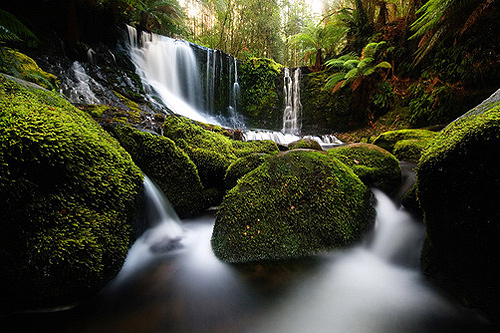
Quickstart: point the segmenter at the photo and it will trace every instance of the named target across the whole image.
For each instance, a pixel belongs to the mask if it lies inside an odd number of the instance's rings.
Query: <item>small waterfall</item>
[[[146,223],[148,228],[136,241],[129,251],[125,262],[117,279],[118,282],[141,268],[149,264],[156,258],[158,254],[174,250],[182,246],[180,242],[183,240],[184,233],[180,219],[171,204],[161,190],[146,176],[144,177],[145,213]]]
[[[94,91],[103,90],[105,89],[87,74],[86,70],[79,62],[75,61],[71,67],[71,75],[64,78],[61,87],[72,104],[101,104],[101,102],[95,95]]]
[[[300,68],[297,68],[294,72],[294,77],[293,82],[290,76],[290,71],[287,67],[284,70],[284,93],[285,107],[283,117],[283,125],[282,132],[286,134],[291,134],[296,136],[300,135],[301,127],[300,118],[302,109],[302,105],[300,101],[300,74],[301,76]]]
[[[229,95],[228,120],[230,127],[235,128],[242,129],[246,127],[241,115],[238,112],[238,104],[240,93],[240,86],[238,80],[237,60],[233,57],[232,65],[230,62],[229,71],[229,78],[233,77],[234,78],[229,80]]]
[[[131,59],[144,84],[161,99],[164,105],[177,114],[199,121],[211,123],[218,123],[204,111],[202,87],[198,65],[194,52],[188,42],[150,33],[141,32],[139,37],[135,28],[128,27]]]

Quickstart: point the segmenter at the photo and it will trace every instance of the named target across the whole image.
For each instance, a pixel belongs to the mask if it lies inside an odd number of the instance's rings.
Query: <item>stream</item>
[[[424,225],[396,206],[383,192],[374,190],[377,201],[377,217],[374,229],[363,241],[347,249],[291,261],[241,265],[230,265],[219,261],[212,253],[210,241],[216,210],[210,210],[195,218],[180,221],[168,202],[148,179],[145,186],[149,204],[147,209],[150,228],[135,242],[119,275],[91,302],[69,310],[43,313],[19,314],[3,319],[3,327],[14,327],[23,332],[274,332],[342,332],[377,333],[400,332],[478,332],[494,331],[483,319],[473,312],[457,306],[426,282],[419,270],[419,254],[424,236]]]

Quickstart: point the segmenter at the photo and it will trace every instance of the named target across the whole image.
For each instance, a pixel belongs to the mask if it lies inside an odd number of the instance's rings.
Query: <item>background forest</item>
[[[180,38],[230,54],[242,61],[252,57],[269,58],[288,67],[307,66],[310,71],[324,73],[321,86],[331,93],[331,97],[352,95],[353,101],[350,107],[355,125],[367,126],[390,110],[397,110],[399,118],[407,121],[406,126],[421,127],[445,124],[485,98],[500,85],[500,58],[498,30],[499,6],[496,0],[391,0],[387,1],[373,0],[245,0],[75,0],[67,1],[53,0],[33,1],[21,0],[4,6],[0,20],[0,37],[4,43],[12,43],[19,48],[48,46],[46,41],[62,41],[67,56],[77,58],[92,45],[103,43],[110,45],[115,43],[125,23],[143,30]]]

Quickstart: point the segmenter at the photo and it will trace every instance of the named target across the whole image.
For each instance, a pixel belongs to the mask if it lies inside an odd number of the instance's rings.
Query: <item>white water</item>
[[[256,265],[241,269],[221,262],[212,255],[210,240],[214,218],[212,214],[184,221],[182,233],[177,220],[174,235],[181,238],[182,249],[177,251],[151,251],[151,246],[165,237],[172,238],[171,232],[155,226],[139,239],[131,250],[122,274],[113,283],[106,300],[98,308],[99,315],[91,313],[86,321],[80,321],[82,333],[98,327],[106,331],[162,332],[252,332],[280,333],[325,332],[374,333],[411,332],[428,333],[485,331],[489,328],[482,320],[450,303],[425,282],[418,268],[419,249],[424,235],[423,226],[397,207],[382,192],[376,192],[377,204],[376,228],[363,242],[349,249],[325,254],[312,259],[312,264],[289,266],[278,262],[271,266]],[[167,219],[177,219],[175,215]]]
[[[101,90],[105,90],[102,86],[88,75],[84,67],[79,62],[75,61],[71,67],[71,75],[65,77],[61,86],[63,90],[65,90],[70,102],[74,104],[101,104],[100,100],[96,96],[94,91]]]
[[[287,67],[284,70],[284,95],[285,107],[283,115],[283,125],[282,132],[285,134],[291,134],[299,137],[301,130],[301,125],[300,118],[302,110],[302,105],[300,101],[300,68],[297,68],[294,72],[294,79],[292,80],[290,76],[290,71]]]
[[[144,85],[150,88],[152,94],[156,94],[167,107],[175,113],[197,121],[219,124],[214,118],[205,112],[199,72],[194,52],[186,41],[174,39],[159,35],[142,32],[137,41],[137,31],[132,27],[128,26],[130,52],[131,58]]]
[[[128,255],[120,273],[115,280],[117,282],[121,281],[133,273],[142,269],[146,265],[153,261],[157,254],[163,252],[178,248],[184,235],[184,231],[180,219],[172,206],[161,190],[146,176],[144,178],[144,192],[146,200],[145,209],[145,218],[148,228],[136,241],[129,251]]]
[[[299,140],[303,138],[306,139],[311,139],[317,141],[321,145],[323,149],[328,149],[334,146],[343,144],[343,142],[339,140],[333,135],[311,136],[313,135],[300,136],[288,133],[284,133],[275,131],[261,130],[247,130],[243,132],[243,136],[245,141],[259,140],[270,140],[280,145],[287,146],[291,143]]]

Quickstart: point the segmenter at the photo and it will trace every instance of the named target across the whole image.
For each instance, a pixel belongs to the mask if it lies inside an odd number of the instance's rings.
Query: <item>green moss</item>
[[[301,101],[303,106],[302,127],[303,132],[320,134],[325,133],[332,133],[332,131],[346,131],[352,129],[351,123],[352,113],[349,106],[353,103],[352,93],[347,89],[340,90],[334,94],[324,88],[330,74],[328,71],[305,74],[304,74],[301,92]]]
[[[307,139],[302,139],[291,143],[287,146],[289,150],[296,149],[306,149],[323,150],[320,144],[316,141],[312,139],[306,138]]]
[[[22,85],[0,75],[0,182],[0,195],[3,199],[0,209],[2,232],[0,236],[0,264],[2,268],[0,279],[2,304],[9,304],[10,308],[21,307],[49,306],[70,302],[89,297],[107,283],[121,268],[131,242],[131,223],[135,213],[139,195],[142,190],[142,174],[126,151],[87,114],[77,109],[55,93]]]
[[[212,188],[218,188],[224,191],[224,178],[226,171],[230,164],[238,158],[251,153],[278,153],[277,145],[270,141],[246,142],[233,140],[228,137],[217,132],[208,131],[196,123],[186,118],[175,116],[171,116],[166,118],[164,125],[164,135],[170,138],[181,148],[187,153],[196,166],[202,182],[207,189]]]
[[[397,142],[403,140],[417,139],[418,140],[429,140],[434,138],[438,134],[432,131],[420,129],[404,129],[400,130],[385,132],[379,135],[372,143],[381,147],[389,151],[389,152],[393,152],[394,147]]]
[[[483,310],[500,321],[500,285],[496,271],[500,263],[500,248],[498,241],[500,237],[500,212],[497,208],[500,196],[500,178],[498,172],[498,156],[500,156],[500,107],[496,106],[480,114],[466,117],[454,122],[444,129],[427,148],[422,155],[417,170],[417,193],[420,204],[424,212],[428,240],[433,250],[433,259],[440,264],[434,265],[422,264],[435,269],[426,273],[442,280],[447,288],[459,293],[468,303]]]
[[[228,168],[225,175],[224,182],[225,180],[226,189],[231,189],[237,184],[237,180],[246,174],[258,167],[272,156],[268,154],[258,153],[254,153],[240,158],[233,162]]]
[[[58,86],[58,81],[55,76],[42,70],[33,59],[17,51],[3,47],[0,51],[0,72],[2,72],[27,81],[32,82],[40,86],[50,90],[57,90]]]
[[[119,98],[122,103],[132,111],[141,112],[139,105],[135,102],[127,98],[116,91],[113,91],[114,94]]]
[[[416,163],[418,162],[422,153],[427,146],[432,140],[432,137],[427,139],[411,139],[398,141],[394,146],[393,151],[394,155],[401,161],[406,161]]]
[[[203,193],[204,189],[202,184],[196,167],[187,154],[182,150],[169,138],[147,132],[140,131],[128,126],[115,126],[109,128],[109,131],[118,139],[120,143],[130,154],[135,162],[147,176],[159,186],[167,197],[178,214],[182,217],[190,216],[200,212],[202,209],[207,208],[205,202]]]
[[[387,192],[393,191],[401,183],[401,170],[399,162],[391,153],[375,145],[363,143],[357,143],[330,149],[328,152],[329,156],[335,157],[353,169],[353,170],[364,183],[365,185],[375,187]]]
[[[282,108],[279,96],[280,86],[282,79],[282,70],[283,66],[269,59],[261,58],[251,58],[240,63],[238,73],[241,84],[241,108],[240,112],[245,116],[247,125],[253,128],[257,128],[278,129],[282,121]]]
[[[371,193],[362,183],[352,170],[339,161],[318,152],[294,150],[271,158],[259,167],[242,177],[234,188],[228,192],[217,214],[212,237],[212,247],[217,257],[228,262],[245,262],[294,258],[348,245],[360,238],[372,220],[374,212],[369,200]]]

